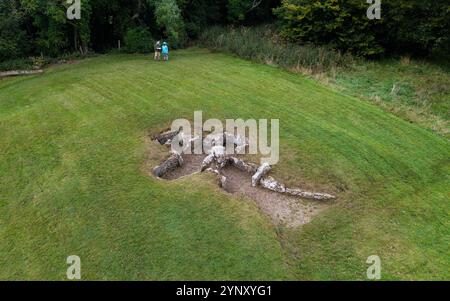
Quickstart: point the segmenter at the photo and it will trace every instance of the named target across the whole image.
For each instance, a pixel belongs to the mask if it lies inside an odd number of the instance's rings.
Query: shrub
[[[23,58],[21,59],[17,59],[2,61],[0,63],[0,71],[21,70],[31,70],[33,67],[33,63],[32,59],[28,58]]]
[[[125,46],[125,50],[131,53],[148,53],[153,51],[153,47],[154,41],[150,33],[147,28],[141,27],[137,27],[131,29],[127,31],[124,38]]]

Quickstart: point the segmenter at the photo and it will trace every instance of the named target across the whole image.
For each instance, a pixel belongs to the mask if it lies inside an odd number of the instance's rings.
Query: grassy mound
[[[0,82],[0,279],[66,279],[66,256],[76,254],[82,258],[82,279],[365,279],[367,266],[366,258],[371,255],[381,256],[383,279],[449,279],[450,264],[448,259],[450,143],[442,137],[384,112],[376,106],[321,86],[309,79],[268,66],[248,62],[228,56],[194,49],[174,52],[169,63],[153,62],[150,56],[115,55],[88,59],[76,64],[56,67],[37,77],[11,78]],[[289,183],[306,183],[315,188],[327,187],[339,193],[339,202],[307,225],[297,229],[273,228],[268,217],[261,215],[253,203],[231,197],[216,188],[215,183],[200,175],[174,183],[163,182],[147,176],[142,168],[150,150],[145,138],[150,129],[157,129],[177,118],[193,118],[193,110],[202,110],[205,118],[280,118],[280,161],[273,174]]]

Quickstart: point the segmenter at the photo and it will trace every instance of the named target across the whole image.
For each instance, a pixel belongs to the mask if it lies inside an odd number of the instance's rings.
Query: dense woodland
[[[1,0],[0,5],[0,61],[32,56],[54,57],[67,53],[105,52],[117,47],[119,39],[125,48],[133,52],[142,52],[151,51],[153,40],[158,39],[167,39],[173,48],[183,47],[195,41],[201,32],[213,25],[230,26],[254,26],[262,23],[274,25],[281,39],[293,43],[319,45],[333,48],[365,57],[377,57],[395,54],[407,54],[425,57],[430,56],[444,56],[450,52],[450,2],[446,0],[382,0],[382,18],[378,20],[369,20],[365,14],[370,5],[364,0],[170,0],[81,0],[81,20],[68,20],[66,13],[69,4],[64,0]]]

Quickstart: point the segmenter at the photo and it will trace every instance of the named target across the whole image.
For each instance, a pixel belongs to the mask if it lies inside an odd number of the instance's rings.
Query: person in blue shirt
[[[163,42],[162,47],[162,53],[163,59],[164,61],[168,61],[169,55],[169,48],[167,42]]]

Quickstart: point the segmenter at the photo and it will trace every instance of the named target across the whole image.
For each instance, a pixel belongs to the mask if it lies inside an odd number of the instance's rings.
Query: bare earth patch
[[[272,222],[276,225],[280,225],[290,227],[297,227],[310,222],[312,218],[333,204],[327,201],[307,200],[299,197],[281,193],[264,188],[260,186],[252,186],[252,173],[244,171],[232,165],[227,165],[220,169],[220,175],[227,179],[221,186],[223,190],[230,194],[243,196],[254,201],[261,211],[271,218]],[[207,155],[182,154],[182,163],[175,168],[171,169],[158,178],[166,180],[172,181],[192,175],[201,172],[202,164]],[[149,159],[162,161],[167,160],[167,153],[157,152],[149,155]],[[155,150],[161,147],[166,141],[157,141],[153,139],[151,149]],[[213,177],[218,177],[214,173],[208,172]],[[150,166],[146,165],[146,169],[148,172]],[[147,173],[152,175],[152,172]]]
[[[191,155],[185,154],[187,155],[183,155],[183,161],[184,161],[183,165],[176,169],[165,174],[162,178],[168,180],[174,180],[187,176],[191,175],[195,173],[200,172],[201,165],[203,160],[205,157],[205,155]]]
[[[274,224],[279,225],[284,225],[290,227],[296,227],[310,222],[313,217],[330,205],[323,203],[303,200],[292,196],[284,195],[258,187],[251,186],[251,179],[248,174],[233,167],[224,167],[223,174],[228,178],[224,190],[233,194],[241,194],[255,201],[260,210],[271,218]]]

